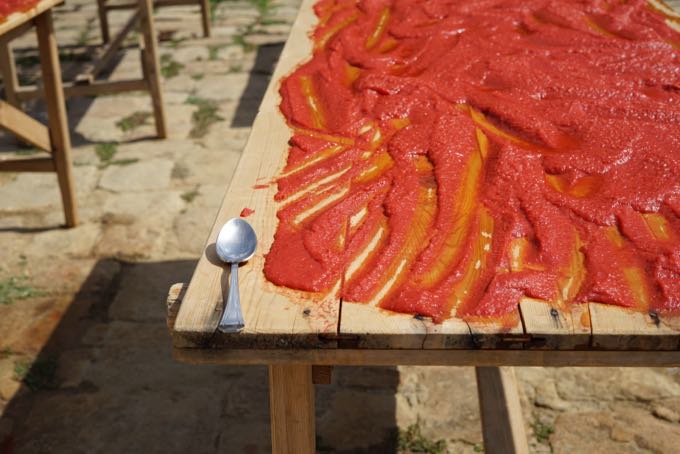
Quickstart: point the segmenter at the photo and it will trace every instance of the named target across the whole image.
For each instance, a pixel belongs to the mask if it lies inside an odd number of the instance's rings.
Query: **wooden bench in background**
[[[61,71],[51,9],[64,0],[42,0],[33,8],[23,13],[14,13],[0,24],[0,69],[3,79],[7,101],[0,101],[0,127],[13,133],[20,139],[49,154],[47,157],[8,159],[0,160],[0,171],[19,172],[23,171],[40,172],[56,172],[62,198],[66,223],[69,228],[77,225],[79,221],[71,163],[71,146],[61,76]],[[48,127],[29,116],[21,110],[15,89],[18,85],[14,62],[9,49],[10,41],[34,26],[37,33],[39,55],[42,73],[42,92],[47,105]]]
[[[135,9],[137,5],[134,0],[97,0],[102,41],[107,44],[110,40],[110,35],[108,19],[108,12],[114,10],[120,10]],[[199,5],[201,14],[201,23],[204,37],[210,37],[211,33],[210,22],[210,9],[209,0],[156,0],[152,3],[155,8],[162,7],[188,5]]]

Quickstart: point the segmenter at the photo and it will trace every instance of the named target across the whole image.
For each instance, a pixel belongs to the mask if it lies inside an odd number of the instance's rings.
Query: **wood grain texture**
[[[475,367],[485,452],[496,454],[528,454],[529,450],[527,442],[515,375],[512,367]]]
[[[283,349],[276,350],[270,349],[222,349],[176,348],[172,351],[174,358],[182,362],[194,364],[264,365],[279,364],[345,365],[350,366],[366,365],[373,366],[406,365],[435,366],[511,366],[550,367],[680,367],[680,354],[676,351],[644,351],[550,350],[446,349]]]
[[[49,131],[47,127],[7,102],[0,101],[0,127],[9,130],[22,140],[44,151],[52,152]]]
[[[315,420],[314,387],[312,380],[312,365],[271,365],[269,370],[270,414],[271,422],[272,454],[313,454],[315,450]]]
[[[667,317],[653,312],[647,313],[642,313],[616,306],[594,303],[589,303],[590,316],[592,327],[592,346],[596,348],[628,350],[680,350],[680,317]]]
[[[36,29],[42,77],[47,107],[49,130],[52,154],[57,174],[65,216],[65,222],[68,227],[73,227],[79,224],[79,219],[72,166],[70,134],[67,119],[66,109],[61,77],[61,69],[57,44],[52,17],[52,11],[49,8],[34,18]]]
[[[565,309],[557,307],[547,302],[530,298],[523,298],[520,302],[520,311],[525,332],[531,336],[531,341],[524,346],[526,348],[568,349],[588,347],[590,341],[591,329],[589,312],[587,304],[575,304]]]
[[[284,164],[291,133],[278,109],[278,81],[309,55],[311,45],[306,34],[316,19],[312,11],[313,0],[306,0],[303,5],[262,102],[249,139],[206,244],[204,252],[198,263],[177,318],[174,331],[176,337],[201,345],[228,345],[232,347],[334,347],[338,323],[339,299],[333,295],[313,297],[307,294],[277,288],[266,280],[263,273],[264,255],[270,248],[276,227],[276,207],[273,200],[276,189],[273,184],[256,190],[255,185],[266,185],[275,178]],[[238,334],[215,333],[223,308],[223,301],[228,289],[229,272],[218,260],[214,251],[214,243],[220,228],[229,219],[235,217],[246,207],[255,211],[248,219],[258,235],[258,248],[254,257],[240,268],[240,289],[246,329]]]

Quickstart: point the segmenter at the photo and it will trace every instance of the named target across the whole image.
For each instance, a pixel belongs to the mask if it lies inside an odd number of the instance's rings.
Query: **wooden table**
[[[153,7],[152,0],[135,0],[133,4],[127,3],[126,9],[134,9],[127,21],[113,37],[108,36],[109,30],[107,25],[107,39],[105,44],[96,49],[91,61],[79,67],[79,72],[74,76],[75,80],[62,84],[65,97],[82,96],[93,96],[136,91],[147,91],[151,97],[157,137],[162,139],[167,137],[167,123],[164,108],[157,40],[153,16]],[[141,34],[140,49],[141,77],[121,80],[102,80],[97,78],[110,66],[127,37],[136,30]],[[12,51],[7,40],[0,42],[0,71],[3,76],[7,102],[18,108],[22,102],[44,97],[42,86],[22,86],[18,84]],[[25,29],[19,28],[13,36],[18,36]]]
[[[10,102],[0,101],[0,126],[16,135],[22,140],[50,154],[50,157],[0,160],[0,171],[9,171],[56,172],[61,192],[65,215],[66,225],[72,227],[79,223],[70,155],[71,147],[61,77],[61,72],[51,10],[55,6],[61,4],[64,0],[42,0],[33,8],[23,13],[14,13],[0,24],[0,70],[3,75],[6,96]],[[8,42],[35,25],[37,34],[45,101],[47,105],[48,121],[47,127],[24,113],[10,99],[14,94],[12,87],[18,85],[12,59],[7,58]]]
[[[278,110],[279,99],[277,82],[310,54],[311,46],[306,35],[316,20],[312,12],[312,0],[305,0],[254,123],[253,130],[190,284],[173,286],[168,301],[168,324],[173,336],[174,354],[178,360],[191,363],[235,364],[266,364],[270,366],[270,399],[273,451],[279,453],[314,452],[314,383],[328,381],[328,365],[467,365],[476,367],[486,453],[528,452],[512,366],[680,366],[680,320],[594,303],[575,305],[567,312],[542,301],[523,299],[520,305],[517,325],[512,327],[470,323],[454,318],[437,325],[425,319],[404,314],[390,314],[368,305],[342,302],[332,296],[309,302],[309,296],[278,288],[264,279],[263,271],[264,254],[270,249],[276,224],[275,186],[254,191],[254,186],[273,180],[284,163],[290,132]],[[260,242],[257,253],[240,271],[241,292],[246,328],[242,333],[227,335],[216,331],[227,289],[229,270],[221,265],[215,254],[214,242],[221,226],[246,207],[256,211],[249,219],[258,234]]]

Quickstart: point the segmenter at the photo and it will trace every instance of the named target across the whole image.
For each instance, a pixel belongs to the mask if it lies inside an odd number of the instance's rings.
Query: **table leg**
[[[211,33],[211,23],[210,25],[211,17],[210,0],[199,0],[200,2],[201,14],[201,18],[204,37],[210,37]]]
[[[513,367],[476,367],[476,374],[480,407],[485,452],[491,454],[520,454],[528,453],[528,446],[524,428],[523,421],[515,375]]]
[[[53,155],[65,213],[66,223],[68,227],[76,226],[79,222],[72,171],[70,138],[67,120],[58,51],[53,25],[51,10],[48,10],[34,18],[37,33],[38,45],[48,116],[50,137]]]
[[[144,72],[144,77],[148,84],[153,106],[155,123],[158,137],[163,139],[167,137],[167,132],[166,121],[161,84],[160,67],[157,49],[157,40],[152,13],[153,9],[152,0],[139,0],[139,4],[141,16],[140,26],[143,39],[143,43],[144,47],[142,57],[144,60],[143,68]]]
[[[314,386],[312,382],[312,365],[269,365],[270,412],[272,443],[272,454],[310,454],[315,452],[315,422],[314,399]]]
[[[100,26],[102,43],[105,44],[110,41],[110,30],[108,20],[108,12],[106,6],[106,0],[97,0],[98,13]]]
[[[19,84],[18,82],[14,57],[12,51],[10,41],[2,41],[0,44],[0,73],[2,76],[6,101],[11,105],[15,107],[19,107],[19,103],[16,94],[17,88]]]

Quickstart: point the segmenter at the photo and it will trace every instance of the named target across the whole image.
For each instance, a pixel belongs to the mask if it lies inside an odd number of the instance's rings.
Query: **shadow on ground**
[[[248,82],[244,91],[240,98],[231,123],[231,127],[250,127],[253,123],[270,78],[278,61],[284,45],[283,43],[276,43],[258,46],[255,62],[250,72]]]
[[[200,366],[180,364],[173,360],[165,320],[165,298],[171,283],[188,281],[195,265],[193,259],[140,264],[101,259],[93,268],[25,378],[22,388],[9,403],[0,421],[5,437],[0,436],[0,454],[61,453],[270,453],[267,377],[266,367]],[[334,371],[333,385],[317,386],[317,437],[320,452],[394,452],[396,448],[395,395],[399,380],[397,368],[339,368]]]

